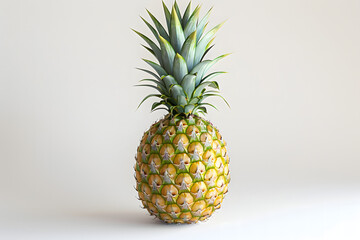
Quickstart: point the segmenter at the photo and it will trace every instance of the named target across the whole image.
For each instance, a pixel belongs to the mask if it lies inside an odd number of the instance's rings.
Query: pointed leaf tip
[[[196,30],[197,30],[197,26],[201,7],[197,6],[196,8],[189,18],[186,24],[186,26],[184,26],[184,30],[185,38],[186,38]]]
[[[167,40],[170,41],[170,39],[168,35],[168,34],[165,29],[155,16],[148,10],[147,9],[148,14],[152,20],[160,36],[161,36]]]
[[[168,29],[169,33],[170,32],[171,26],[171,14],[169,10],[164,2],[165,1],[162,1],[163,5],[163,7],[165,15],[167,25]]]
[[[185,37],[183,29],[181,24],[181,20],[176,12],[175,8],[173,5],[171,16],[171,22],[170,35],[171,43],[174,48],[174,49],[176,52],[180,52],[184,42],[185,42]]]
[[[175,51],[169,42],[164,38],[160,36],[160,40],[161,48],[162,59],[164,66],[165,69],[170,75],[173,71],[173,63],[175,56]]]
[[[196,65],[201,61],[203,57],[206,52],[208,46],[211,41],[216,33],[219,29],[225,22],[219,24],[213,28],[201,38],[197,46],[194,63]]]
[[[192,3],[190,0],[185,11],[182,19],[182,23],[183,29],[184,29],[191,15],[191,9]]]

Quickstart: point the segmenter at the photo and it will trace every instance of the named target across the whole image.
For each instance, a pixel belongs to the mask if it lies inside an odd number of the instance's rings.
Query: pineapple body
[[[219,208],[228,189],[228,184],[230,180],[229,169],[229,157],[227,151],[226,144],[217,128],[204,119],[194,115],[186,117],[179,116],[175,117],[168,116],[152,125],[145,133],[137,150],[135,169],[138,195],[144,207],[153,215],[167,223],[195,223],[209,218],[215,210]]]

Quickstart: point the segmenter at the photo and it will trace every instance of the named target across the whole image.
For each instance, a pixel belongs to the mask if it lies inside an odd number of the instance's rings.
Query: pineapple
[[[215,34],[222,25],[218,25],[209,31],[205,32],[211,10],[203,17],[199,19],[200,5],[191,11],[191,1],[182,15],[175,0],[171,12],[163,2],[163,6],[168,30],[148,11],[150,17],[155,27],[143,18],[142,19],[154,35],[158,45],[148,37],[139,32],[134,30],[149,46],[143,46],[155,56],[158,63],[144,59],[154,70],[139,69],[149,74],[154,78],[141,80],[152,84],[143,83],[138,85],[156,89],[159,93],[147,95],[139,106],[146,100],[152,97],[160,99],[152,104],[152,111],[163,109],[169,113],[161,120],[155,123],[144,134],[137,150],[135,168],[136,188],[140,200],[149,213],[167,223],[195,223],[209,218],[215,210],[219,209],[224,197],[228,190],[229,177],[229,157],[227,153],[226,143],[216,127],[199,115],[208,113],[206,107],[216,107],[211,104],[205,102],[205,98],[217,96],[225,100],[219,93],[219,84],[211,79],[225,72],[206,73],[211,66],[227,55],[223,55],[212,60],[204,60],[205,56],[212,47],[212,43]]]

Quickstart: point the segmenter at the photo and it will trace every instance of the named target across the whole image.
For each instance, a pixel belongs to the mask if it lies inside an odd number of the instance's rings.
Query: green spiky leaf
[[[207,111],[206,107],[199,107],[198,109],[203,112],[206,113],[207,113]]]
[[[200,103],[199,106],[210,106],[217,110],[218,110],[215,106],[209,103]]]
[[[177,53],[174,60],[173,73],[173,75],[178,83],[180,84],[185,75],[188,74],[188,70],[185,59],[179,54]]]
[[[164,87],[165,87],[164,83],[158,80],[152,79],[143,79],[138,82],[150,82],[154,83],[158,85],[160,85]]]
[[[198,24],[197,29],[197,42],[199,41],[208,23],[208,20],[210,15],[213,8],[211,8]]]
[[[215,27],[206,34],[205,34],[203,38],[201,38],[197,46],[197,47],[195,55],[195,64],[199,63],[203,56],[209,43],[213,38],[215,34],[221,27],[224,23],[221,23]]]
[[[147,10],[147,11],[155,26],[160,36],[161,36],[168,41],[170,41],[170,38],[168,34],[160,22],[156,19],[151,12]]]
[[[182,20],[182,24],[183,28],[184,29],[190,17],[191,13],[191,6],[192,4],[190,0],[189,4],[188,4],[183,16]]]
[[[219,94],[204,94],[202,97],[202,101],[209,97],[220,97],[226,104],[230,109],[230,105],[229,104],[224,97]]]
[[[200,12],[200,8],[202,8],[198,6],[194,11],[190,17],[186,25],[184,30],[185,38],[186,38],[195,31],[197,30],[197,24]]]
[[[157,108],[152,110],[152,112],[154,112],[160,110],[164,110],[169,112],[169,109],[165,108],[161,107],[163,108]]]
[[[141,18],[151,31],[158,41],[160,43],[159,35],[155,28],[146,20],[142,17]]]
[[[145,49],[149,51],[150,53],[156,57],[156,56],[153,50],[150,48],[144,45],[142,45]]]
[[[170,30],[171,45],[174,47],[175,51],[179,53],[180,52],[184,42],[185,42],[185,36],[178,16],[176,12],[175,7],[173,7],[171,15],[171,32]]]
[[[219,86],[217,82],[213,81],[211,82],[206,82],[202,83],[198,86],[196,88],[193,94],[194,99],[195,98],[198,97],[202,94],[206,87],[210,87],[214,88],[219,89]]]
[[[142,59],[147,63],[159,74],[160,78],[165,75],[168,75],[166,71],[159,65],[154,62],[151,61],[146,59]]]
[[[185,106],[187,103],[185,94],[182,87],[179,85],[173,85],[170,89],[171,96],[175,99],[177,104],[180,106]]]
[[[143,79],[138,82],[151,82],[156,84],[160,93],[164,95],[167,95],[168,96],[166,87],[164,83],[164,82],[158,80],[150,79]]]
[[[163,77],[162,81],[163,81],[167,89],[170,89],[172,85],[174,85],[178,84],[174,77],[170,75],[166,75],[168,76]]]
[[[195,108],[195,105],[189,104],[191,105],[186,105],[184,111],[188,113],[192,113],[194,108]]]
[[[140,103],[137,108],[137,109],[148,99],[152,97],[156,97],[161,98],[161,95],[157,94],[151,94],[147,96],[146,96]]]
[[[166,21],[168,27],[168,31],[170,32],[171,26],[171,14],[169,10],[163,0],[162,4],[163,2],[163,7],[166,20]]]
[[[153,109],[155,109],[159,106],[163,105],[163,103],[161,102],[154,102],[151,108],[151,111],[156,111]]]
[[[174,110],[176,110],[176,112],[177,112],[175,116],[178,115],[179,115],[183,113],[185,113],[184,107],[180,106],[176,106],[175,105]]]
[[[193,75],[189,74],[185,76],[181,83],[181,85],[188,99],[189,98],[192,96],[195,86],[196,75]]]
[[[184,58],[186,62],[188,69],[188,71],[191,71],[193,68],[194,64],[194,60],[196,49],[196,31],[189,36],[185,42],[181,51],[181,54]]]
[[[195,105],[198,103],[199,103],[200,99],[196,97],[193,98],[192,97],[190,101],[188,101],[188,104]]]
[[[162,57],[163,65],[166,71],[170,74],[173,72],[173,64],[176,52],[175,54],[175,52],[172,46],[167,40],[160,36],[161,47],[161,51]]]
[[[214,72],[208,75],[201,80],[201,82],[205,82],[208,81],[213,78],[219,75],[227,73],[228,72],[219,71],[218,72]]]
[[[154,52],[154,53],[157,58],[157,59],[161,59],[161,51],[159,47],[150,39],[146,36],[139,32],[133,29],[132,30],[136,33],[140,36],[140,37],[144,39],[144,40],[151,48]]]
[[[212,46],[211,46],[208,48],[206,50],[201,59],[202,62],[203,60],[207,54],[214,46],[213,44]]]
[[[156,78],[156,79],[161,80],[161,78],[159,76],[152,72],[146,69],[139,68],[135,68],[141,71],[145,72],[151,75]]]
[[[195,66],[191,72],[191,74],[193,74],[197,73],[196,84],[196,85],[200,85],[199,84],[202,79],[204,75],[210,68],[212,66],[220,60],[225,57],[229,55],[227,54],[226,54],[218,57],[213,60],[206,60],[201,62],[197,65]]]
[[[175,10],[177,15],[180,22],[182,22],[182,19],[180,10],[176,0],[175,0],[174,5]]]

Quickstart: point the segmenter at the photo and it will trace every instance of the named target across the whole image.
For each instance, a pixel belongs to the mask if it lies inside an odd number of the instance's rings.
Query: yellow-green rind
[[[197,116],[192,115],[186,118],[180,116],[172,118],[168,116],[152,125],[144,135],[137,150],[135,169],[135,176],[137,184],[136,189],[144,207],[153,215],[167,223],[194,223],[205,220],[211,216],[215,210],[220,208],[223,199],[228,190],[228,185],[230,180],[229,169],[229,157],[227,153],[226,143],[217,129],[209,122]]]

